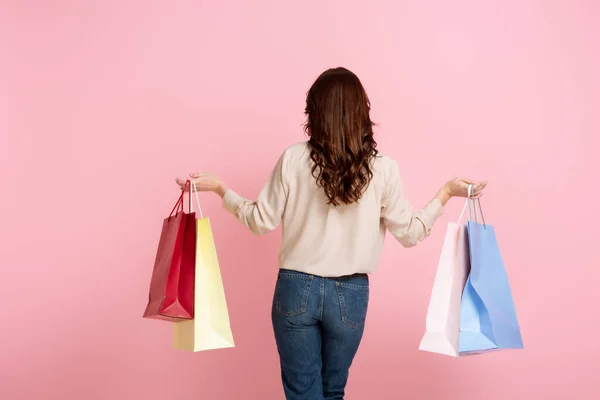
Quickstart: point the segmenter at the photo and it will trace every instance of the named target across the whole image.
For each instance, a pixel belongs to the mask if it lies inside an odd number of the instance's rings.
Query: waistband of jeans
[[[279,272],[284,273],[290,273],[310,276],[314,276],[320,278],[330,280],[348,280],[358,278],[364,278],[368,279],[368,274],[364,273],[357,273],[349,275],[338,276],[334,277],[326,277],[315,275],[310,274],[303,272],[293,270],[283,269],[279,269]]]
[[[347,275],[336,277],[324,277],[324,279],[335,280],[348,280],[358,278],[364,278],[368,279],[368,274],[364,273],[356,273],[351,275]]]

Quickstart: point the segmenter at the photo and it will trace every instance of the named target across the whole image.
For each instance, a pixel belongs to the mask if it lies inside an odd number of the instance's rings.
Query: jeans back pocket
[[[275,307],[278,312],[285,316],[289,317],[299,315],[307,312],[307,308],[311,285],[313,280],[313,276],[305,274],[283,272],[278,275],[275,293]]]
[[[357,285],[340,282],[336,282],[335,284],[340,305],[342,323],[352,328],[357,328],[361,326],[365,323],[368,306],[369,296],[369,285]]]

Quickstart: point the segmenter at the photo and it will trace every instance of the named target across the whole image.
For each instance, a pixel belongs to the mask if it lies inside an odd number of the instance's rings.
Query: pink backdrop
[[[457,218],[461,203],[453,201],[429,240],[416,249],[406,250],[389,240],[379,272],[373,277],[372,301],[365,339],[354,366],[348,390],[349,399],[597,399],[600,317],[597,187],[600,86],[600,4],[594,1],[306,1],[31,1],[0,2],[0,176],[2,184],[0,244],[1,320],[0,398],[9,400],[50,399],[281,399],[278,362],[270,324],[270,304],[276,273],[278,234],[255,238],[221,209],[215,196],[203,196],[205,210],[212,218],[237,348],[189,355],[170,348],[170,324],[142,319],[160,224],[178,196],[173,178],[195,170],[217,173],[242,194],[254,197],[283,148],[302,139],[304,94],[319,72],[332,66],[344,65],[359,74],[371,97],[380,149],[399,160],[409,197],[415,206],[424,204],[444,181],[458,174],[491,181],[483,202],[487,219],[495,225],[512,284],[527,350],[456,359],[417,352],[446,223]]]

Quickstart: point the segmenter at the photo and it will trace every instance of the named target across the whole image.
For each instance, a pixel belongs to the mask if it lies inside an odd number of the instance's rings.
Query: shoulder
[[[374,158],[373,163],[373,168],[374,172],[380,175],[387,180],[393,174],[398,172],[398,166],[397,161],[390,157],[382,153],[378,153],[378,155]]]
[[[295,165],[299,165],[302,160],[310,158],[310,152],[307,142],[301,142],[292,145],[285,149],[283,153],[280,158],[280,162],[282,163],[284,168]]]
[[[309,153],[308,142],[300,142],[295,144],[294,144],[285,149],[283,153],[282,158],[286,159],[301,158]]]

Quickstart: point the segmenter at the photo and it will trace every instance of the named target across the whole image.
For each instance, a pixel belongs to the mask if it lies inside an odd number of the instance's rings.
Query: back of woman
[[[428,236],[434,223],[443,212],[444,205],[454,196],[466,197],[469,180],[457,178],[446,183],[426,206],[415,213],[405,198],[397,163],[378,152],[370,116],[370,102],[357,76],[343,67],[324,71],[307,93],[305,130],[309,141],[293,145],[284,151],[255,202],[243,198],[217,178],[206,174],[191,174],[198,190],[213,191],[223,197],[223,206],[256,234],[264,234],[282,225],[282,242],[279,258],[279,271],[272,307],[272,321],[279,354],[284,392],[288,400],[343,399],[349,370],[362,338],[368,308],[369,290],[368,275],[376,270],[387,230],[405,247],[415,246]],[[479,196],[486,184],[474,184],[474,195]],[[185,189],[185,180],[176,180],[181,187]]]
[[[372,176],[368,184],[359,192],[361,200],[346,204],[331,205],[325,195],[323,187],[319,185],[314,177],[310,143],[300,143],[289,148],[285,151],[277,168],[272,177],[272,182],[260,196],[258,202],[246,203],[230,194],[225,196],[227,209],[232,210],[256,233],[260,234],[270,231],[279,225],[279,217],[283,222],[283,234],[280,261],[281,268],[329,277],[375,272],[386,232],[386,225],[393,228],[392,233],[406,246],[412,246],[426,237],[433,222],[443,211],[441,203],[435,200],[417,215],[413,214],[403,195],[396,162],[380,154],[369,160]],[[248,212],[248,208],[254,208],[254,212]],[[271,200],[263,202],[263,198]]]

